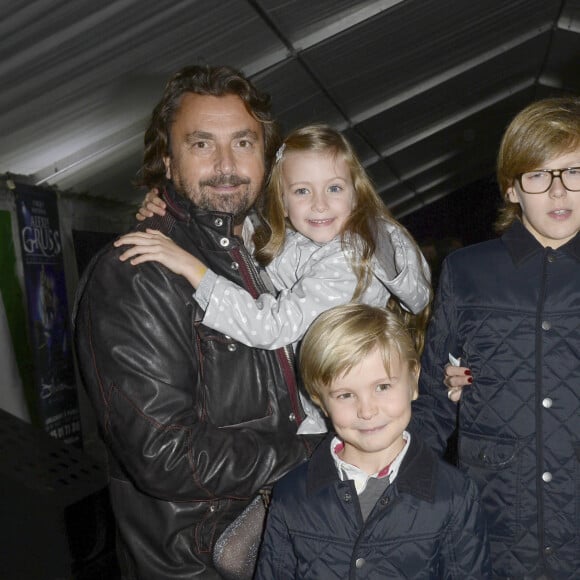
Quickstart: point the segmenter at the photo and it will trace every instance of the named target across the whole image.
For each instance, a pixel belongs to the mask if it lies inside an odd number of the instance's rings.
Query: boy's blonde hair
[[[317,317],[305,335],[300,348],[299,367],[302,380],[306,390],[315,403],[321,407],[322,394],[329,389],[333,381],[343,376],[370,354],[378,348],[383,359],[385,369],[389,371],[393,356],[399,356],[401,361],[408,364],[410,372],[418,374],[420,366],[420,360],[413,337],[403,320],[398,314],[390,310],[363,304],[350,303],[327,310]]]
[[[521,219],[522,213],[520,204],[509,201],[507,190],[514,185],[517,178],[521,173],[543,168],[544,163],[551,159],[572,151],[580,146],[580,99],[576,97],[562,97],[545,99],[532,103],[515,116],[505,131],[499,150],[497,164],[497,179],[504,203],[500,209],[495,228],[498,233],[504,232],[517,219]]]
[[[268,180],[263,213],[269,228],[268,231],[258,231],[255,240],[255,257],[262,266],[269,264],[282,250],[285,242],[286,229],[292,226],[285,217],[283,168],[284,156],[290,152],[315,152],[343,159],[348,167],[354,190],[354,206],[342,233],[342,244],[353,251],[352,267],[357,277],[357,283],[352,300],[357,301],[369,285],[373,277],[372,260],[375,253],[379,219],[396,226],[405,233],[417,255],[418,263],[422,265],[421,252],[412,235],[392,215],[378,194],[352,146],[341,133],[328,125],[320,124],[312,124],[292,131],[284,140],[276,155]],[[398,311],[414,330],[414,337],[420,351],[423,347],[424,335],[430,312],[430,304],[417,316],[405,311],[396,297],[391,296],[390,307]]]

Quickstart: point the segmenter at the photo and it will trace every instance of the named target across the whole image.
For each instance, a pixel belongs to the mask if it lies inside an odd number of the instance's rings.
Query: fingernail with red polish
[[[464,372],[465,375],[470,376],[471,376],[472,373],[471,372],[469,369],[466,369]]]
[[[473,382],[473,378],[472,377],[468,377],[467,381],[469,382],[467,383],[471,383]]]

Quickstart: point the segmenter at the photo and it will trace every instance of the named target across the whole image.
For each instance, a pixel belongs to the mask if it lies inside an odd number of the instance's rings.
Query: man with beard
[[[199,577],[206,579],[220,578],[212,565],[212,549],[219,534],[236,518],[255,495],[308,456],[307,442],[295,435],[303,414],[297,393],[291,353],[284,349],[269,351],[250,348],[202,325],[203,313],[193,299],[187,281],[154,261],[133,267],[118,260],[123,250],[110,246],[96,256],[81,281],[77,295],[75,343],[83,381],[90,396],[109,455],[110,493],[118,530],[118,554],[124,578],[157,580]],[[145,186],[159,189],[168,208],[165,217],[154,216],[137,226],[137,230],[158,229],[218,273],[238,283],[255,296],[269,290],[243,242],[247,238],[253,206],[262,191],[265,171],[280,142],[270,111],[269,99],[238,72],[227,67],[193,66],[179,71],[168,83],[146,132],[142,181]]]

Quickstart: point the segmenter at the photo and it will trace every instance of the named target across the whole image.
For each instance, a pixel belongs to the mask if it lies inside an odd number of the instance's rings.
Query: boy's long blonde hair
[[[378,349],[382,357],[385,369],[389,372],[393,357],[399,357],[402,363],[407,363],[410,371],[418,375],[420,364],[420,356],[415,347],[415,342],[412,334],[401,317],[390,310],[363,304],[350,303],[327,310],[318,316],[306,333],[300,348],[299,363],[300,375],[306,390],[316,404],[320,405],[323,393],[329,389],[333,381],[341,377],[362,361],[367,356]]]
[[[504,202],[495,225],[496,232],[502,233],[509,228],[514,221],[522,217],[521,204],[510,201],[507,190],[514,185],[516,179],[521,173],[543,168],[544,163],[553,158],[563,155],[580,147],[580,97],[559,97],[540,100],[532,103],[517,114],[510,123],[505,132],[499,149],[497,163],[497,179]]]
[[[354,191],[354,206],[342,233],[342,244],[353,251],[351,266],[357,277],[357,283],[352,300],[357,301],[368,287],[373,277],[372,260],[375,253],[379,219],[381,219],[403,230],[412,244],[417,255],[418,263],[422,264],[421,253],[412,236],[392,215],[377,193],[370,179],[358,158],[352,146],[340,132],[325,124],[312,124],[292,131],[285,139],[274,160],[268,181],[264,205],[264,216],[268,226],[268,230],[259,230],[255,236],[256,258],[261,265],[266,266],[281,252],[285,242],[286,229],[293,226],[286,220],[283,196],[284,192],[283,169],[284,156],[290,152],[315,152],[342,158],[349,169]],[[396,297],[392,296],[389,306],[399,311],[415,331],[418,347],[422,350],[425,330],[430,312],[429,306],[418,315],[413,315],[405,311]]]

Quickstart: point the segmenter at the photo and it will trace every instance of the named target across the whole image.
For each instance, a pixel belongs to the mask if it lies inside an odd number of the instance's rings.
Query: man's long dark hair
[[[280,138],[278,126],[272,117],[270,96],[260,91],[240,72],[230,67],[222,66],[194,65],[181,69],[167,82],[162,98],[153,111],[149,125],[145,133],[144,142],[145,146],[143,162],[138,181],[138,185],[161,188],[164,184],[166,171],[163,158],[170,155],[170,130],[180,105],[182,94],[187,93],[219,97],[230,95],[238,96],[244,103],[248,111],[261,125],[264,133],[265,155],[265,164],[268,169],[271,165],[272,159],[280,143]]]

